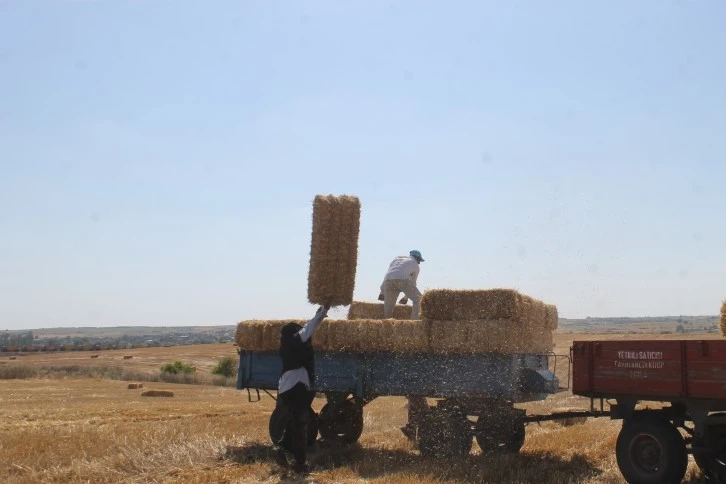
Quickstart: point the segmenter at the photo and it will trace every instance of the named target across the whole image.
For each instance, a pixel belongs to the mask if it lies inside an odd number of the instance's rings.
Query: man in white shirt
[[[419,250],[411,250],[408,256],[398,256],[390,264],[381,287],[381,294],[379,298],[384,300],[384,318],[390,318],[393,314],[397,299],[400,293],[404,293],[401,303],[405,304],[409,297],[413,304],[411,319],[415,320],[419,319],[421,293],[416,286],[421,264],[424,260]],[[429,408],[426,398],[422,396],[408,396],[408,424],[400,429],[408,439],[415,440],[419,423]]]
[[[319,325],[326,316],[329,306],[319,307],[314,317],[303,326],[293,323],[286,324],[281,330],[279,353],[283,364],[283,372],[278,384],[278,405],[282,405],[290,419],[279,442],[274,443],[278,446],[278,458],[281,463],[286,461],[284,450],[291,452],[295,458],[294,471],[303,472],[307,469],[306,459],[307,445],[307,430],[310,417],[312,413],[310,409],[315,393],[313,389],[314,381],[314,353],[312,345],[312,336]]]
[[[408,256],[400,256],[395,258],[390,264],[381,287],[381,293],[384,303],[384,318],[390,318],[393,314],[398,296],[402,291],[406,297],[402,300],[411,299],[413,305],[411,319],[415,320],[419,318],[421,293],[416,286],[420,268],[420,263],[424,261],[420,251],[416,250],[411,250]]]

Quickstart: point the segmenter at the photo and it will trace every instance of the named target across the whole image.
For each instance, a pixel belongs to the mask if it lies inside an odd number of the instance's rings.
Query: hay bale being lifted
[[[365,319],[384,319],[384,304],[382,303],[353,301],[350,306],[348,314],[348,320]],[[412,306],[402,305],[396,305],[393,314],[392,319],[401,320],[407,320],[411,318],[412,310]]]
[[[724,300],[721,307],[720,320],[720,326],[722,335],[726,336],[726,300]]]
[[[358,197],[350,196],[316,195],[313,204],[313,222],[308,283],[308,302],[322,305],[328,303],[332,306],[347,305],[352,303],[357,265],[358,243],[360,220],[360,203]]]

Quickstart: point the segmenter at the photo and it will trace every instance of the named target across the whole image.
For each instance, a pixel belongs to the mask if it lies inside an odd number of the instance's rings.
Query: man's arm
[[[324,318],[327,317],[327,313],[329,309],[328,305],[324,306],[321,306],[317,311],[314,317],[308,321],[298,333],[303,343],[307,342]]]

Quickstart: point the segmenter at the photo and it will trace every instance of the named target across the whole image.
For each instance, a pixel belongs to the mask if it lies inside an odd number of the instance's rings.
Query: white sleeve
[[[307,342],[322,321],[324,317],[318,317],[316,316],[309,320],[298,333],[303,343]]]

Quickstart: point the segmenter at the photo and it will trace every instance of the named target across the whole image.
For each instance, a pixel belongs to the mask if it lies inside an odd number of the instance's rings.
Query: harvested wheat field
[[[174,398],[144,398],[137,392],[128,390],[128,382],[90,378],[0,380],[0,481],[10,483],[43,482],[379,482],[405,483],[462,482],[547,482],[622,483],[613,452],[620,423],[606,419],[590,419],[580,425],[564,426],[551,422],[528,426],[525,444],[519,455],[483,455],[475,442],[470,457],[441,460],[423,458],[397,429],[405,423],[405,398],[398,397],[378,398],[364,408],[364,431],[358,444],[319,453],[310,475],[304,480],[278,467],[270,451],[267,422],[275,401],[265,395],[259,403],[248,403],[246,392],[206,385],[188,385],[153,382],[144,385],[144,389],[172,391]],[[140,365],[194,357],[196,366],[208,367],[220,356],[233,352],[231,345],[203,345],[186,347],[125,350],[135,356],[124,363]],[[587,401],[565,392],[546,401],[525,406],[532,412],[543,413],[559,409],[585,408]],[[660,336],[554,334],[558,353],[566,353],[572,339],[652,339]],[[36,359],[50,365],[65,354],[19,356],[19,364]],[[691,461],[686,482],[701,482],[696,466]],[[319,411],[325,400],[317,398],[312,406]],[[566,367],[559,367],[558,375],[566,377]],[[677,339],[676,335],[663,335],[663,339]],[[688,335],[700,339],[715,336]],[[97,364],[86,356],[85,364]]]

